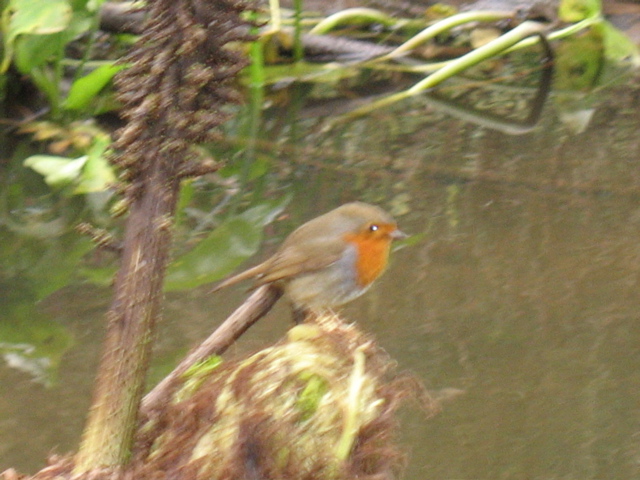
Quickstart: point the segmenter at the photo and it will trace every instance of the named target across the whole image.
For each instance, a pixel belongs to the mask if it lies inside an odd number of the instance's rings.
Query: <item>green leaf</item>
[[[200,376],[206,375],[215,370],[221,365],[223,361],[221,357],[217,355],[213,355],[190,366],[182,375],[183,378],[188,379],[189,377]]]
[[[609,22],[604,20],[593,27],[598,29],[603,39],[605,57],[609,60],[617,62],[624,62],[629,61],[636,67],[640,62],[640,53],[637,46],[628,37]]]
[[[72,10],[68,0],[12,0],[2,15],[2,27],[5,33],[4,37],[5,49],[3,62],[0,66],[0,73],[5,73],[13,56],[16,40],[18,36],[26,34],[45,35],[61,32],[67,28],[72,17]]]
[[[175,393],[173,401],[178,402],[189,398],[201,387],[205,380],[211,376],[223,362],[222,357],[214,355],[191,366],[182,376],[184,380],[183,386]]]
[[[32,73],[33,69],[43,65],[49,61],[54,59],[61,51],[66,41],[66,35],[62,32],[49,35],[23,35],[16,41],[16,45],[14,57],[14,63],[19,72],[26,75]]]
[[[68,25],[71,19],[72,11],[70,4],[67,0],[12,0],[8,6],[9,24],[7,35],[10,39],[15,39],[16,36],[27,33],[34,34],[49,34],[58,32],[64,30]]]
[[[281,198],[272,201],[259,204],[241,214],[241,217],[260,226],[261,229],[275,220],[275,219],[282,211],[289,202],[291,197],[286,195]]]
[[[562,0],[559,7],[558,15],[559,19],[565,22],[573,23],[581,21],[587,18],[591,18],[600,14],[602,9],[601,0]]]
[[[251,222],[241,217],[237,217],[224,222],[192,250],[174,262],[168,270],[165,290],[170,291],[191,288],[214,281],[231,272],[245,260],[256,252],[262,239],[262,227]]]
[[[91,12],[98,12],[103,3],[104,4],[106,0],[72,0],[74,3],[74,9],[79,9],[81,4],[84,4],[84,8]]]
[[[81,110],[85,109],[104,87],[111,81],[115,74],[127,67],[123,65],[116,65],[112,63],[100,67],[85,76],[80,78],[72,84],[69,94],[64,104],[64,108],[68,110]]]
[[[261,177],[265,175],[269,172],[271,164],[269,158],[262,156],[255,159],[252,163],[248,173],[248,181],[254,180]]]
[[[74,190],[74,194],[83,194],[104,191],[108,189],[116,180],[116,176],[113,169],[108,162],[105,156],[105,152],[110,143],[109,137],[98,137],[94,140],[94,144],[90,150],[80,176],[78,185]]]
[[[555,70],[554,87],[559,91],[589,91],[598,86],[604,63],[604,54],[603,39],[598,29],[592,28],[578,35],[567,38],[558,44],[555,54]]]
[[[24,162],[24,165],[34,170],[44,176],[45,182],[50,186],[56,188],[62,188],[76,182],[80,176],[83,167],[88,160],[88,156],[84,156],[74,159],[56,156],[42,155],[35,155],[27,158]]]
[[[315,414],[323,398],[329,389],[328,381],[319,375],[313,374],[302,374],[300,374],[301,380],[305,381],[306,384],[300,393],[296,402],[296,408],[300,410],[303,420],[308,419]]]
[[[43,65],[50,61],[54,61],[58,59],[64,50],[65,45],[75,38],[88,30],[91,26],[91,18],[80,15],[74,15],[71,21],[66,29],[57,33],[47,34],[26,34],[22,35],[16,40],[15,45],[14,63],[20,72],[24,74],[32,74],[33,69]]]
[[[231,273],[244,261],[256,253],[262,241],[264,226],[273,221],[289,200],[288,196],[273,202],[268,202],[254,207],[235,217],[225,220],[219,227],[214,230],[193,249],[173,262],[168,269],[165,286],[165,290],[172,291],[192,288],[215,281]]]
[[[62,71],[61,65],[66,45],[75,38],[92,27],[93,20],[88,16],[81,13],[74,14],[66,29],[55,33],[47,34],[22,34],[15,40],[15,52],[13,56],[13,61],[18,71],[29,76],[38,89],[44,93],[50,105],[53,117],[59,113],[61,106],[61,82],[60,75]]]
[[[24,161],[24,165],[43,175],[46,183],[53,188],[62,188],[75,185],[73,194],[84,194],[104,191],[116,181],[116,175],[105,157],[105,152],[110,144],[109,136],[104,135],[95,137],[94,142],[88,154],[74,159],[70,159],[65,157],[45,155],[35,155],[28,158]]]

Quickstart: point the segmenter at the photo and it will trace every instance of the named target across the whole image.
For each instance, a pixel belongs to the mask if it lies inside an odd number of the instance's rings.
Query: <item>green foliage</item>
[[[563,0],[559,5],[558,17],[564,22],[578,22],[575,27],[583,27],[578,29],[573,26],[566,29],[567,37],[562,43],[558,44],[559,58],[558,66],[561,89],[587,89],[597,87],[607,83],[609,79],[608,71],[612,69],[616,71],[614,76],[619,76],[620,68],[630,64],[637,67],[640,63],[640,55],[637,46],[623,33],[602,17],[602,6],[600,0]],[[551,38],[562,38],[566,35],[552,35]],[[583,35],[576,35],[581,31]]]
[[[4,184],[0,185],[1,192],[0,197],[0,282],[11,279],[18,284],[27,286],[33,298],[38,301],[67,284],[80,260],[92,247],[89,238],[77,236],[72,230],[83,210],[81,203],[72,198],[51,194],[45,186],[27,170],[17,166],[10,168]],[[17,278],[25,279],[18,283]]]
[[[326,379],[319,375],[305,372],[301,372],[300,376],[300,380],[305,381],[306,384],[300,393],[297,400],[297,408],[301,411],[303,420],[310,418],[317,410],[324,396],[329,389]]]
[[[83,167],[88,157],[85,156],[74,159],[69,159],[65,157],[46,155],[35,155],[25,160],[24,165],[43,175],[46,183],[53,188],[65,187],[76,181],[80,176]]]
[[[69,27],[72,17],[72,11],[71,6],[67,0],[11,0],[2,15],[2,23],[4,43],[4,58],[0,67],[0,73],[6,72],[18,46],[17,41],[21,35],[47,36],[64,31]],[[58,49],[58,45],[52,45],[53,42],[49,42],[50,49],[45,49],[32,57],[23,55],[24,62],[21,66],[29,70],[40,63],[56,50]],[[27,40],[27,49],[32,53],[36,53]],[[46,42],[37,42],[39,47],[47,46]],[[27,64],[28,58],[32,58],[31,62]],[[27,73],[23,69],[21,73]]]
[[[76,80],[72,85],[64,105],[67,110],[84,110],[88,108],[91,102],[106,85],[111,81],[115,74],[125,68],[125,66],[108,63],[99,67],[87,75]]]
[[[183,376],[186,380],[193,377],[199,377],[208,374],[219,366],[222,362],[222,357],[215,355],[209,357],[205,360],[198,362],[191,366],[184,372]]]
[[[182,376],[184,382],[180,390],[175,393],[174,400],[175,402],[179,402],[190,397],[201,387],[203,383],[223,362],[222,357],[215,355],[213,355],[202,361],[196,363],[187,369]]]
[[[566,38],[556,46],[556,66],[555,89],[562,91],[577,91],[586,92],[607,84],[611,81],[621,78],[620,71],[627,66],[640,64],[640,57],[636,45],[627,37],[607,21],[602,19],[596,19],[589,28],[577,34]]]
[[[46,155],[35,155],[28,158],[24,161],[24,165],[43,175],[45,182],[54,189],[63,189],[69,194],[84,194],[104,191],[117,180],[115,174],[104,155],[110,142],[107,136],[99,136],[94,139],[94,143],[87,154],[77,158],[71,159],[65,157]]]
[[[556,89],[563,91],[587,91],[597,85],[603,67],[604,57],[602,43],[602,37],[593,30],[583,35],[570,37],[557,46],[556,53]]]
[[[562,0],[560,3],[558,14],[559,19],[565,22],[578,22],[588,18],[594,17],[600,15],[602,6],[600,0]]]
[[[57,368],[63,355],[73,344],[72,338],[66,329],[60,325],[51,321],[40,309],[37,302],[68,283],[79,261],[92,248],[88,239],[73,239],[68,234],[58,238],[27,238],[22,235],[18,235],[0,226],[0,296],[3,312],[0,324],[0,355],[11,360],[11,365],[31,375],[34,379],[47,385],[55,383]],[[7,221],[5,216],[0,222]]]
[[[97,137],[87,156],[86,162],[82,171],[82,174],[74,191],[75,194],[84,194],[104,191],[113,186],[116,181],[116,177],[113,169],[107,160],[105,153],[110,143],[109,137]]]
[[[640,64],[640,57],[637,46],[631,40],[631,39],[606,20],[603,20],[595,25],[594,28],[599,33],[602,38],[605,58],[611,62],[620,63],[630,61],[636,65]]]
[[[15,161],[5,166],[6,175],[0,186],[0,303],[2,307],[2,320],[0,324],[0,356],[11,360],[11,365],[27,373],[36,380],[49,385],[55,382],[57,368],[64,353],[71,347],[73,340],[65,328],[49,319],[39,306],[39,302],[66,285],[77,275],[77,268],[84,257],[93,247],[89,238],[77,236],[72,230],[82,209],[75,198],[59,197],[52,193],[33,173]]]
[[[239,215],[231,217],[225,220],[195,247],[187,253],[174,261],[168,268],[165,286],[166,291],[170,291],[194,288],[200,285],[213,282],[227,275],[237,268],[242,262],[256,253],[262,241],[264,226],[273,221],[289,201],[289,196],[274,201],[260,203]]]
[[[422,95],[454,76],[466,74],[475,65],[534,45],[542,34],[550,40],[562,40],[570,38],[590,29],[596,29],[602,37],[605,59],[612,63],[617,62],[639,64],[638,49],[625,35],[603,19],[600,0],[561,0],[558,9],[558,18],[570,24],[558,30],[552,25],[531,21],[525,22],[485,44],[475,45],[467,39],[480,22],[496,22],[510,19],[512,15],[508,12],[482,10],[457,13],[453,10],[435,13],[438,20],[433,22],[428,19],[406,19],[388,16],[383,12],[369,8],[351,8],[340,11],[325,18],[288,18],[283,17],[281,22],[272,22],[270,29],[262,33],[260,45],[264,48],[265,63],[263,76],[265,85],[276,84],[284,79],[308,84],[312,82],[330,87],[333,81],[349,79],[353,82],[369,78],[366,73],[395,71],[428,75],[407,90],[380,97],[372,102],[367,102],[337,120],[345,121],[390,105],[415,95]],[[304,28],[312,35],[324,35],[327,41],[336,37],[334,61],[312,64],[297,59],[293,46],[295,41],[285,27]],[[434,58],[424,58],[420,48],[426,44],[436,42],[443,43],[445,38],[452,38],[459,44],[472,49],[460,57],[438,61]],[[355,39],[360,35],[369,37],[372,27],[383,33],[377,46],[385,48],[367,50],[364,45],[359,49],[355,43],[343,52],[334,31],[339,30]],[[306,58],[313,59],[313,51],[322,49],[310,39],[307,44],[311,53]],[[384,45],[384,35],[394,36],[395,44]],[[604,75],[595,75],[592,86],[596,87],[601,83]],[[410,54],[411,62],[405,60]],[[288,58],[283,52],[290,52]]]
[[[33,195],[14,174],[11,184],[0,185],[0,294],[7,321],[0,328],[0,344],[10,345],[3,352],[21,356],[25,369],[34,371],[54,354],[36,355],[30,360],[17,344],[38,345],[47,334],[42,322],[29,319],[38,318],[35,303],[80,276],[88,281],[104,285],[110,284],[115,265],[87,265],[82,259],[93,248],[89,240],[70,231],[88,205],[94,207],[94,214],[102,209],[110,196],[108,189],[117,177],[106,159],[109,137],[92,130],[82,147],[73,142],[69,133],[69,147],[53,151],[70,153],[74,158],[41,154],[30,156],[22,164],[29,168],[18,174],[43,187],[42,178],[50,190]],[[226,181],[236,179],[240,189],[253,180],[254,200],[245,212],[230,215],[208,234],[201,233],[211,224],[195,228],[195,234],[203,237],[196,246],[176,259],[167,272],[166,289],[172,291],[193,288],[222,278],[256,253],[262,241],[264,227],[284,209],[289,197],[267,202],[262,200],[268,172],[274,169],[273,157],[255,146],[262,136],[269,141],[262,119],[266,85],[295,80],[329,90],[360,79],[362,72],[393,67],[399,70],[413,66],[416,72],[440,71],[438,82],[468,67],[456,59],[436,65],[417,59],[413,62],[393,61],[394,55],[352,63],[313,64],[301,61],[291,64],[270,64],[269,48],[279,53],[284,31],[275,29],[251,46],[251,54],[254,61],[246,73],[251,95],[247,114],[234,135],[250,140],[230,156],[236,158],[217,174]],[[89,55],[81,60],[66,58],[67,45],[82,35],[90,38],[97,28],[100,0],[7,0],[0,19],[3,47],[0,69],[0,86],[8,78],[2,74],[12,65],[22,75],[29,77],[48,99],[53,115],[68,122],[73,116],[82,118],[100,111],[101,94],[117,72],[125,68],[110,61],[92,62],[92,70],[87,69]],[[637,48],[629,39],[602,18],[599,0],[564,0],[559,7],[559,17],[566,22],[579,22],[549,34],[558,47],[556,86],[574,92],[585,92],[603,84],[608,62],[637,61]],[[416,47],[455,27],[490,20],[480,12],[459,14],[438,27],[428,27],[424,21],[392,18],[373,10],[358,9],[332,16],[317,24],[316,33],[326,33],[341,26],[377,25],[398,38],[406,37],[405,45],[395,52],[398,59],[404,58]],[[205,209],[195,208],[198,184],[184,182],[176,222],[178,229],[188,230],[191,212],[210,218],[210,200]],[[304,411],[313,412],[324,385],[311,377],[298,401]],[[447,214],[452,226],[456,227],[455,191],[451,189]],[[57,352],[62,352],[68,343],[63,332],[52,331]],[[302,29],[309,25],[299,13],[294,25],[298,30],[291,43],[296,45]],[[509,47],[506,43],[473,61],[500,56]],[[420,94],[428,87],[437,84],[432,81],[416,84],[409,94]],[[401,248],[424,240],[422,233],[397,244]],[[67,90],[63,76],[70,66],[77,69]],[[19,287],[22,295],[6,298],[1,293]],[[46,141],[54,138],[47,132],[33,130],[35,138],[40,133]],[[511,48],[522,48],[535,40],[527,39]],[[421,32],[410,38],[405,27],[411,23],[411,32]],[[492,43],[500,43],[508,34]],[[35,350],[44,351],[41,344]]]
[[[11,0],[2,13],[0,25],[4,43],[4,53],[0,69],[0,74],[5,73],[12,62],[17,70],[22,74],[28,76],[47,99],[54,117],[58,117],[64,111],[68,111],[87,113],[91,103],[110,80],[122,67],[115,67],[111,61],[102,61],[102,66],[82,77],[74,79],[68,98],[64,101],[63,82],[63,67],[71,61],[65,57],[65,50],[68,44],[80,36],[87,33],[93,34],[97,28],[99,8],[102,1],[70,0]],[[77,64],[77,77],[81,76],[88,55]],[[92,46],[90,41],[86,53]]]

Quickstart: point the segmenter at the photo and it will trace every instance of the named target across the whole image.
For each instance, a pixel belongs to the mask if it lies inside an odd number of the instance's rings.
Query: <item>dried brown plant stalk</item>
[[[121,169],[125,198],[129,204],[120,268],[115,281],[114,300],[107,315],[108,327],[91,409],[74,470],[75,474],[100,471],[115,473],[128,463],[157,319],[160,313],[164,273],[168,260],[173,220],[181,179],[185,176],[217,169],[215,164],[201,162],[191,146],[216,139],[216,128],[229,116],[223,111],[226,105],[239,99],[231,82],[247,62],[241,55],[227,47],[228,43],[246,40],[246,24],[239,16],[248,5],[238,1],[174,0],[156,0],[148,4],[144,33],[134,49],[123,61],[131,66],[116,79],[120,99],[125,106],[122,114],[127,123],[116,135],[114,164]]]

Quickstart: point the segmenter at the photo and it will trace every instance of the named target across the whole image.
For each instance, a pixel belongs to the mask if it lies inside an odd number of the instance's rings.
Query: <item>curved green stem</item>
[[[475,11],[454,15],[441,20],[425,29],[404,43],[388,54],[376,60],[377,61],[390,59],[406,53],[442,33],[460,25],[472,22],[488,22],[513,18],[513,12],[501,11]]]
[[[319,22],[309,33],[318,35],[325,34],[337,27],[339,24],[356,22],[379,23],[388,26],[396,24],[396,20],[389,16],[377,10],[369,8],[351,8],[336,13]]]
[[[433,63],[428,63],[416,65],[404,65],[388,63],[381,63],[380,60],[386,59],[392,54],[389,54],[384,57],[380,57],[372,60],[366,63],[366,66],[377,70],[390,71],[398,71],[412,73],[431,73],[439,70],[453,63],[457,62],[460,58]],[[593,17],[584,20],[576,24],[571,25],[563,29],[550,33],[546,36],[549,41],[562,39],[588,28],[601,21],[600,17]],[[501,53],[508,53],[516,51],[532,46],[538,42],[539,38],[534,36],[524,39]]]
[[[344,119],[360,116],[380,108],[421,93],[437,85],[447,79],[487,59],[502,53],[527,37],[540,33],[545,29],[545,25],[535,22],[527,21],[498,38],[468,53],[457,59],[446,64],[441,68],[406,90],[389,96],[359,108],[345,115]]]
[[[451,77],[479,63],[484,60],[495,56],[529,36],[543,32],[545,28],[543,24],[528,21],[523,23],[509,32],[494,40],[476,49],[461,57],[456,61],[445,66],[407,90],[409,95],[414,95],[434,86]]]
[[[550,41],[557,40],[568,37],[588,28],[602,21],[602,17],[598,16],[590,17],[575,24],[570,25],[565,28],[548,34],[546,38]],[[505,51],[505,53],[515,51],[532,46],[540,40],[534,36],[523,40]]]

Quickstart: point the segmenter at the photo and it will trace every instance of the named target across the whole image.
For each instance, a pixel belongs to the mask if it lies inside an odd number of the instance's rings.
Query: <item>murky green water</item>
[[[412,406],[404,411],[403,440],[410,452],[406,479],[640,479],[640,294],[640,134],[640,90],[631,83],[591,98],[593,117],[584,133],[574,133],[559,117],[557,105],[550,103],[538,128],[524,136],[512,136],[472,125],[432,110],[419,98],[327,135],[320,133],[324,121],[311,118],[287,123],[287,113],[266,123],[254,157],[272,169],[268,180],[253,184],[257,195],[275,196],[293,192],[286,217],[268,228],[263,255],[296,225],[353,198],[383,205],[395,213],[403,230],[421,237],[417,243],[394,253],[391,268],[368,294],[345,308],[345,316],[373,333],[402,369],[415,373],[440,402],[441,411],[431,419]],[[0,471],[11,466],[30,473],[38,469],[49,452],[65,453],[76,448],[88,403],[102,336],[102,316],[109,303],[109,289],[76,283],[50,295],[27,320],[46,322],[45,334],[19,337],[18,345],[58,345],[57,381],[49,388],[35,381],[19,355],[7,353],[0,367]],[[204,288],[169,294],[158,344],[156,379],[190,347],[206,336],[245,296],[241,288],[211,297]],[[256,349],[280,337],[289,325],[287,308],[282,306],[253,329],[232,352]],[[9,289],[19,296],[20,284]]]

